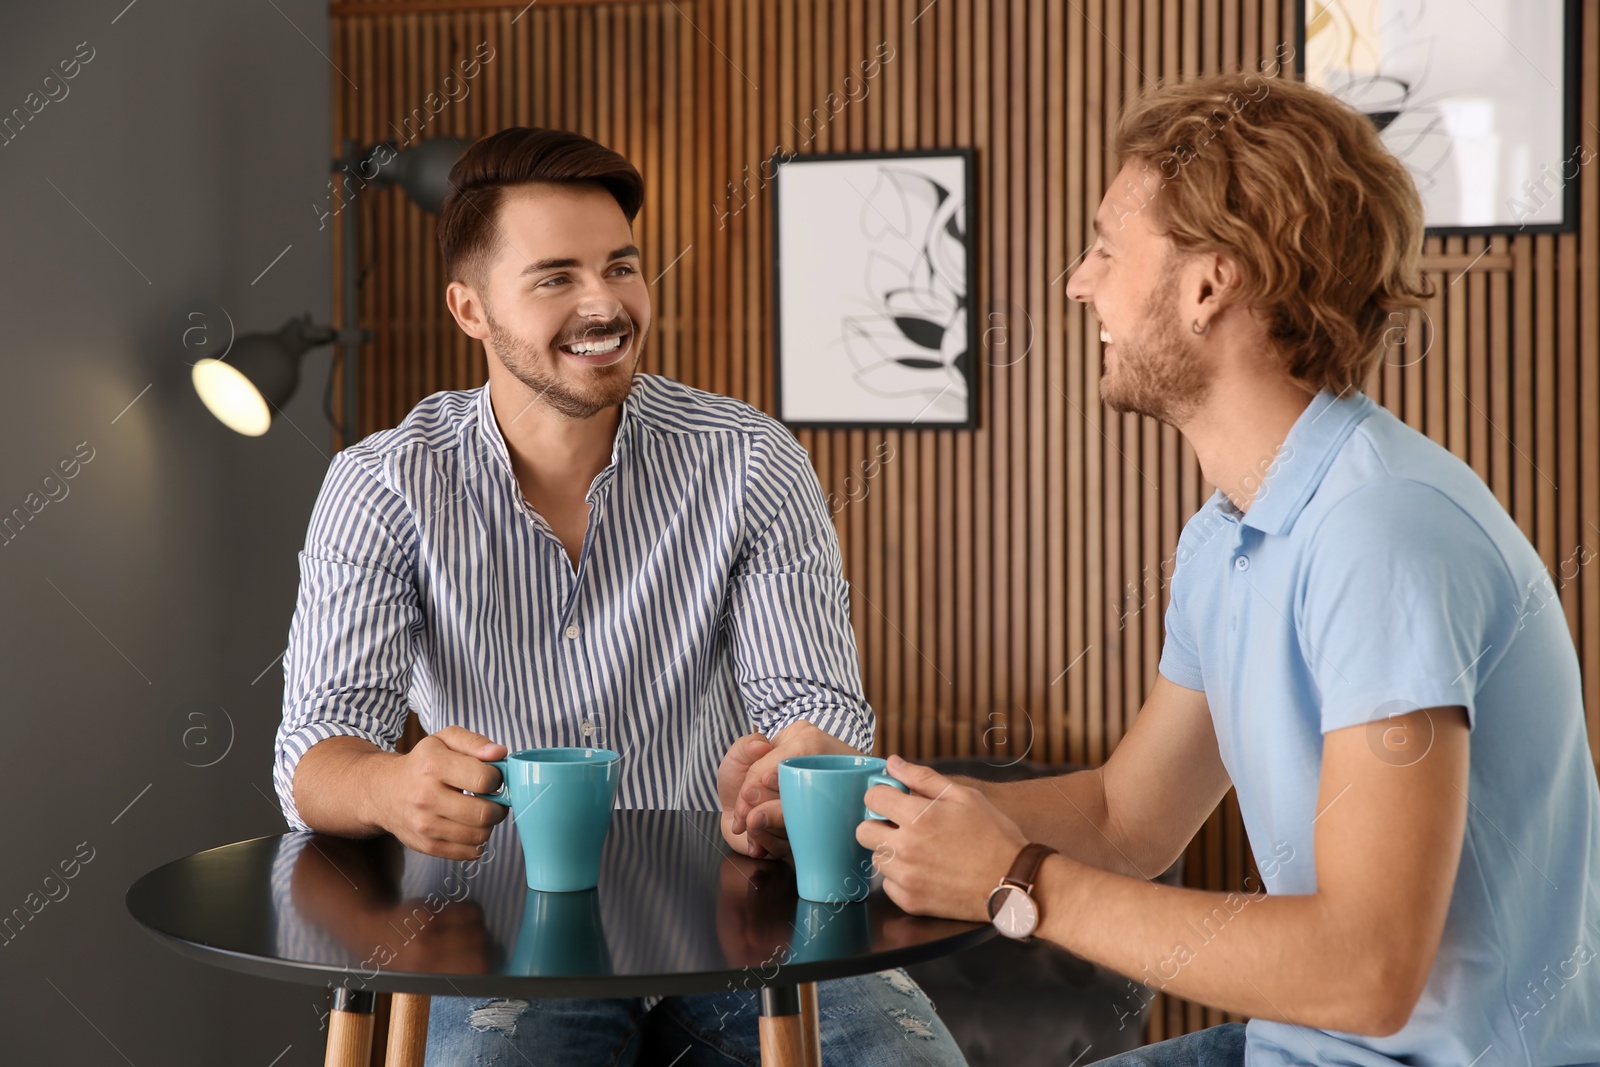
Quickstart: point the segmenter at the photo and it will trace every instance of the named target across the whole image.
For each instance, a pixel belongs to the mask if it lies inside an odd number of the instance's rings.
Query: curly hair
[[[623,156],[583,135],[563,130],[534,127],[510,127],[485,137],[470,146],[452,167],[449,176],[450,191],[443,203],[436,232],[447,279],[480,284],[498,246],[498,232],[494,224],[505,188],[526,183],[548,183],[595,186],[611,193],[631,225],[644,201],[644,182],[636,169]]]
[[[1333,96],[1297,81],[1243,73],[1214,75],[1156,87],[1135,100],[1123,117],[1113,147],[1119,161],[1142,164],[1142,185],[1153,192],[1153,217],[1181,253],[1220,253],[1234,260],[1241,272],[1240,300],[1262,316],[1271,341],[1286,359],[1288,374],[1311,390],[1357,391],[1381,358],[1384,332],[1434,294],[1419,269],[1425,227],[1421,202],[1409,173],[1382,143],[1371,120]]]

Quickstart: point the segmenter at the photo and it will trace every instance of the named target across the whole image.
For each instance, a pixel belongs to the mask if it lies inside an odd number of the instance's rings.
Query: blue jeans
[[[1245,1024],[1231,1023],[1165,1041],[1098,1061],[1092,1067],[1242,1067],[1245,1063]]]
[[[426,1067],[664,1067],[757,1067],[760,1062],[757,995],[750,990],[668,997],[647,1011],[641,999],[602,999],[522,1000],[434,997],[431,1002]],[[863,1067],[966,1067],[966,1060],[920,988],[902,969],[817,983],[823,1063]]]

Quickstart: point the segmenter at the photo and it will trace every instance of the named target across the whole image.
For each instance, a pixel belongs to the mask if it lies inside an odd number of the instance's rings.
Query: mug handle
[[[868,789],[877,785],[889,786],[909,795],[911,791],[907,785],[886,774],[874,773],[868,777]],[[864,818],[882,821],[891,821],[888,817],[877,813],[864,804]]]
[[[499,789],[493,793],[473,793],[469,791],[469,795],[489,800],[507,807],[512,806],[508,788],[509,777],[508,766],[508,760],[484,761],[499,770],[502,776],[502,783]]]

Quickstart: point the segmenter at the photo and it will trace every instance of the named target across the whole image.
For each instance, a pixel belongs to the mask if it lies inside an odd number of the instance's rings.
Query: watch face
[[[1031,936],[1037,926],[1038,914],[1034,901],[1028,894],[1014,887],[1008,887],[998,895],[993,912],[993,923],[1001,934],[1019,939]]]

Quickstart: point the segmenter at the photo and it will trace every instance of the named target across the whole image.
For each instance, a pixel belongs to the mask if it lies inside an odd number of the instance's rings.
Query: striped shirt
[[[308,830],[294,804],[291,784],[298,761],[317,741],[346,734],[392,751],[411,708],[429,734],[455,724],[517,749],[548,746],[598,746],[624,755],[617,807],[719,810],[715,772],[724,753],[745,732],[772,734],[802,718],[863,752],[873,744],[874,717],[864,698],[837,538],[807,453],[783,426],[747,404],[651,375],[638,375],[622,408],[610,463],[588,488],[589,524],[576,568],[550,526],[523,498],[489,400],[489,386],[428,396],[396,428],[372,435],[335,456],[312,514],[301,563],[301,582],[285,658],[284,717],[277,736],[274,782],[289,826]]]

